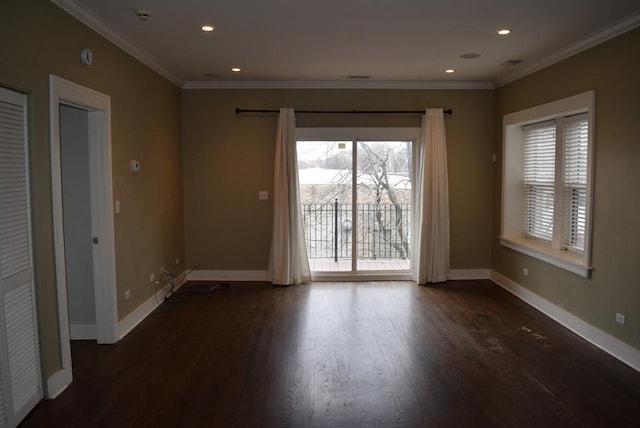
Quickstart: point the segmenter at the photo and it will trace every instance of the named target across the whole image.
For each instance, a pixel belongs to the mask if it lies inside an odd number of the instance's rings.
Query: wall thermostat
[[[131,174],[134,174],[140,171],[140,162],[136,160],[130,160],[130,165],[129,165]]]

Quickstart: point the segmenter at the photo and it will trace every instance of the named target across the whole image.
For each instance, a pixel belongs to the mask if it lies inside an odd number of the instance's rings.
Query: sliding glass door
[[[411,169],[412,141],[356,141],[357,158],[354,168],[357,172],[355,176],[357,202],[353,213],[356,218],[355,238],[356,246],[355,260],[357,271],[408,271],[410,267],[410,246],[412,202]]]
[[[300,188],[306,242],[311,269],[315,274],[338,273],[345,275],[409,273],[411,268],[412,198],[412,139],[353,138],[313,139],[298,139],[297,148]]]
[[[305,226],[305,237],[310,265],[312,272],[351,272],[352,268],[353,180],[352,168],[353,162],[353,147],[351,141],[297,141],[297,149],[301,200],[303,218]]]

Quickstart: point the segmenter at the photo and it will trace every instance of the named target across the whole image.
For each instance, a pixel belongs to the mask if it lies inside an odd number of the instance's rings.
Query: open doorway
[[[53,398],[73,380],[70,342],[72,334],[84,338],[95,338],[98,343],[115,343],[118,339],[115,270],[115,257],[110,128],[110,97],[55,76],[50,76],[50,121],[52,192],[59,327],[62,369],[48,381],[47,396]],[[90,269],[79,269],[83,263],[90,265]],[[86,253],[81,261],[77,257],[81,252]],[[88,306],[80,309],[78,305]]]
[[[91,198],[89,160],[89,112],[83,109],[61,104],[59,108],[60,128],[60,157],[63,215],[63,233],[69,324],[71,340],[97,340],[95,298],[93,274],[93,253],[91,215]]]

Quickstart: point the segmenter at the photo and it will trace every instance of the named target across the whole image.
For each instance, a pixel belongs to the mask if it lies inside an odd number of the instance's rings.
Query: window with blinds
[[[561,248],[583,252],[586,223],[586,210],[588,143],[588,121],[585,114],[576,116],[523,126],[524,145],[523,152],[523,219],[524,235],[530,237],[552,242],[554,238],[554,227],[558,217],[562,217]],[[557,157],[560,157],[562,169],[560,176],[556,175]],[[562,201],[558,213],[555,205],[558,200]]]
[[[556,121],[551,121],[523,127],[524,138],[523,182],[524,186],[523,211],[524,235],[550,241],[553,237],[555,181],[556,137]]]
[[[591,274],[591,215],[593,177],[592,162],[595,91],[589,91],[504,115],[503,125],[504,137],[503,151],[501,245],[585,277]]]
[[[588,167],[588,120],[585,114],[570,118],[565,122],[564,135],[563,172],[564,176],[563,185],[564,210],[562,243],[565,248],[580,251],[584,251],[586,222],[586,207]]]

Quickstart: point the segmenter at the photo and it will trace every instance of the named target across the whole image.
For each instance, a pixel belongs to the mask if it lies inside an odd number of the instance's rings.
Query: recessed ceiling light
[[[237,73],[241,71],[241,68],[237,67],[233,67],[232,69],[231,67],[231,71],[235,73]]]
[[[453,69],[446,69],[445,72],[451,74],[452,72],[453,74],[455,70]]]
[[[215,26],[209,25],[204,25],[201,27],[202,31],[207,32],[213,32],[216,28]]]
[[[496,31],[496,34],[503,36],[508,35],[511,33],[511,30],[507,28],[503,28]]]

